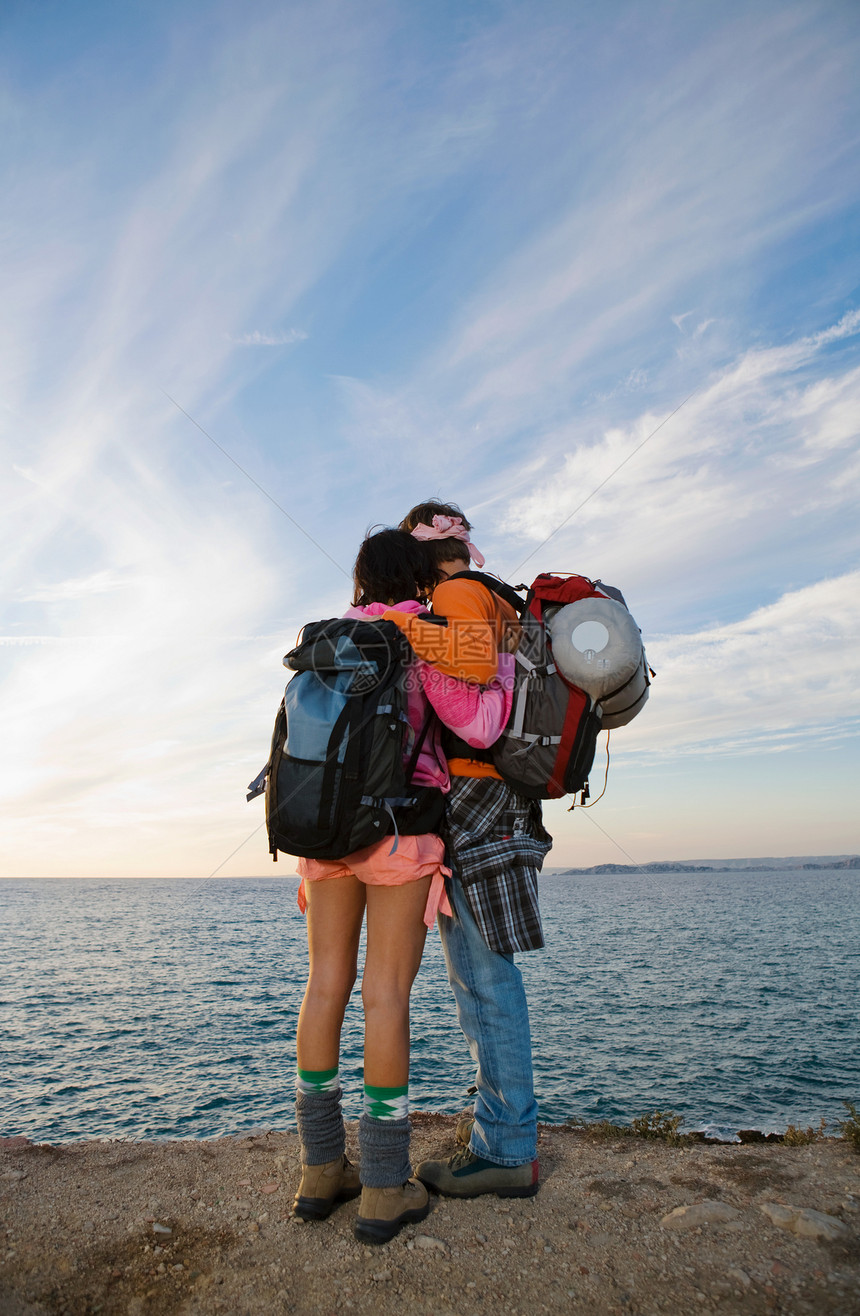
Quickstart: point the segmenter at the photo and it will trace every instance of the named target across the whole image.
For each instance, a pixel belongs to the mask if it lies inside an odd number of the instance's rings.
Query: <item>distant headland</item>
[[[658,861],[640,864],[607,863],[586,867],[545,869],[547,873],[558,875],[605,875],[633,873],[689,873],[766,872],[792,870],[802,871],[843,869],[860,870],[860,856],[854,855],[844,856],[803,856],[772,858],[745,858],[681,861]]]

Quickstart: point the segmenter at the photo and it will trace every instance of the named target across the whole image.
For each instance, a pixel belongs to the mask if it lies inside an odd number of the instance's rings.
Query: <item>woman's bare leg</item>
[[[306,883],[309,954],[309,977],[298,1023],[297,1054],[299,1073],[296,1108],[302,1160],[302,1177],[294,1203],[295,1215],[306,1220],[325,1220],[338,1200],[356,1196],[360,1189],[357,1170],[344,1157],[345,1137],[341,1106],[341,1088],[332,1072],[338,1069],[341,1031],[345,1009],[355,980],[358,944],[364,910],[364,886],[352,875]]]
[[[407,1083],[409,1068],[409,1000],[411,988],[420,965],[427,930],[422,919],[431,882],[430,877],[398,886],[371,886],[366,887],[367,907],[367,949],[362,985],[365,1021],[364,1076],[365,1085],[382,1088],[400,1087]]]
[[[299,1069],[307,1071],[325,1071],[338,1067],[341,1031],[345,1011],[356,977],[358,947],[365,906],[365,885],[352,875],[306,883],[308,940],[309,944],[309,977],[299,1017],[297,1039],[297,1060]]]

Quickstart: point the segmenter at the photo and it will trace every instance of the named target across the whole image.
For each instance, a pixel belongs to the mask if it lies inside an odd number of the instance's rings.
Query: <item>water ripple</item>
[[[656,1107],[677,1109],[691,1126],[782,1128],[841,1116],[841,1099],[860,1097],[860,1070],[855,1039],[860,1006],[860,881],[849,871],[707,875],[548,877],[541,880],[547,951],[520,959],[532,1010],[536,1087],[544,1120],[576,1117],[626,1120]],[[306,927],[295,906],[296,878],[199,883],[178,881],[6,881],[0,884],[4,1063],[0,1072],[1,1131],[57,1141],[90,1136],[188,1137],[292,1124],[295,1026],[307,968]],[[432,935],[413,995],[411,1104],[424,1109],[456,1110],[465,1104],[474,1069],[455,1023],[438,936]],[[356,991],[346,1013],[342,1063],[347,1115],[359,1114],[362,1051],[360,1002]]]

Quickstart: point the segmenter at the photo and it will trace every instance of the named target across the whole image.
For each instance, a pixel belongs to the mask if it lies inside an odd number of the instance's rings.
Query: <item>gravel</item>
[[[300,1170],[296,1135],[274,1132],[204,1141],[149,1142],[95,1141],[54,1146],[0,1138],[0,1316],[209,1316],[332,1315],[411,1316],[543,1316],[544,1312],[578,1316],[683,1316],[692,1312],[720,1312],[729,1316],[856,1315],[860,1308],[860,1158],[840,1141],[824,1139],[804,1147],[707,1144],[676,1148],[654,1140],[598,1140],[578,1129],[541,1128],[541,1190],[534,1199],[435,1199],[431,1214],[383,1247],[362,1247],[351,1234],[358,1203],[343,1204],[326,1222],[306,1225],[290,1215]],[[415,1114],[413,1160],[452,1153],[455,1117]],[[357,1128],[348,1127],[349,1149],[354,1156]]]

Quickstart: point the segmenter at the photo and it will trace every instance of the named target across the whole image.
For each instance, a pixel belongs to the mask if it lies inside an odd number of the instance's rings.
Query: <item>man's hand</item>
[[[516,653],[520,643],[522,632],[522,628],[519,621],[507,621],[504,623],[502,635],[499,647],[500,652]]]

